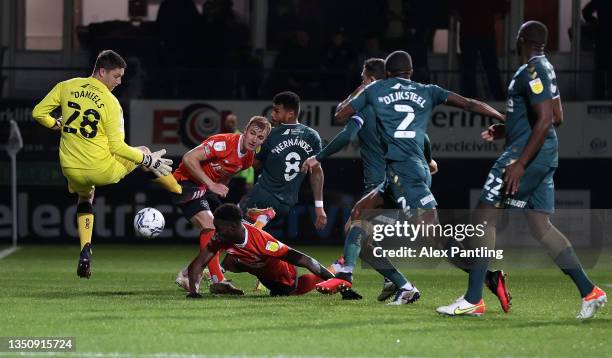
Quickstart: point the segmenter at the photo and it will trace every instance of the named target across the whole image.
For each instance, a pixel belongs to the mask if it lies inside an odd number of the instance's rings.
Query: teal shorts
[[[283,219],[289,212],[292,206],[286,203],[282,202],[275,196],[267,190],[256,184],[246,197],[239,204],[242,211],[246,214],[247,210],[253,208],[257,208],[261,209],[271,207],[276,211],[276,219]]]
[[[502,161],[497,161],[490,170],[480,196],[480,201],[494,206],[500,208],[525,209],[531,209],[548,213],[553,213],[555,201],[554,190],[554,183],[553,178],[556,168],[551,166],[534,163],[528,165],[519,184],[518,192],[512,196],[505,196],[504,191],[503,179],[506,160]]]
[[[380,187],[386,204],[399,209],[432,209],[436,207],[437,203],[430,189],[431,183],[431,175],[428,165],[423,161],[406,161],[402,162],[388,162],[385,183]]]

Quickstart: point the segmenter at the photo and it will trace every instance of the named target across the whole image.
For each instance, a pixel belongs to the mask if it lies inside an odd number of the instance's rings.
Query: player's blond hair
[[[266,133],[266,135],[270,133],[271,129],[271,124],[268,120],[267,118],[260,116],[253,116],[249,121],[246,126],[245,129],[245,133],[251,126],[255,126]]]

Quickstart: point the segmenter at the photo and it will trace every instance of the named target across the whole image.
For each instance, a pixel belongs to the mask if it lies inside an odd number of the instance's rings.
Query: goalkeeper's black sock
[[[90,202],[82,202],[77,205],[76,219],[77,217],[77,226],[81,249],[82,250],[87,243],[91,243],[93,228],[94,219],[93,208]]]

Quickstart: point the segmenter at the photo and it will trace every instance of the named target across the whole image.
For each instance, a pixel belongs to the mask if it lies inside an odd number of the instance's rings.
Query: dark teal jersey
[[[282,203],[292,206],[297,202],[300,187],[305,175],[300,171],[303,162],[309,157],[318,154],[321,150],[321,140],[319,135],[314,129],[299,123],[291,125],[280,125],[273,129],[255,157],[263,163],[263,169],[256,184],[273,194]]]
[[[350,119],[356,121],[361,127],[358,133],[359,142],[363,168],[364,183],[366,187],[379,184],[383,182],[385,177],[386,169],[383,149],[380,138],[377,131],[376,116],[371,106],[367,106]]]
[[[537,119],[537,115],[532,109],[532,105],[561,96],[557,84],[556,77],[553,67],[544,55],[534,57],[516,71],[509,85],[506,115],[506,148],[499,161],[508,162],[519,157],[527,143],[532,131],[532,127]],[[532,162],[553,167],[558,166],[558,142],[555,130],[551,125],[544,143]]]
[[[370,104],[377,118],[378,131],[385,151],[385,157],[387,161],[405,161],[409,160],[425,162],[424,153],[424,137],[433,107],[446,102],[450,92],[435,85],[426,85],[403,78],[395,77],[389,79],[376,81],[365,88],[350,104],[357,113]]]

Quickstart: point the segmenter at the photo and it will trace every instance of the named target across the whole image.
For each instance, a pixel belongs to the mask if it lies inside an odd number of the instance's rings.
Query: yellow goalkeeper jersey
[[[79,169],[103,169],[109,166],[115,155],[137,163],[142,162],[143,156],[141,151],[126,144],[125,139],[123,112],[118,100],[102,82],[92,76],[87,78],[75,78],[58,83],[33,110],[32,115],[40,123],[49,128],[54,126],[55,120],[50,114],[56,107],[61,107],[62,119],[62,125],[59,155],[62,168]]]

